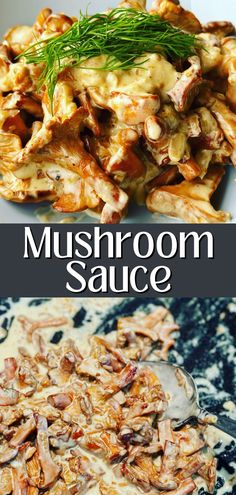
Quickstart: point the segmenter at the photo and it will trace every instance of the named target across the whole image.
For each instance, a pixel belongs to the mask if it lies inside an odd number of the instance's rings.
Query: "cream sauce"
[[[108,71],[96,70],[96,68],[102,67],[106,61],[106,57],[102,54],[100,57],[92,58],[84,63],[83,68],[78,67],[68,70],[63,78],[72,82],[74,90],[79,92],[90,87],[97,87],[104,95],[113,92],[122,92],[131,95],[140,95],[160,93],[164,101],[169,100],[167,93],[175,84],[178,78],[178,74],[173,65],[169,62],[160,54],[146,54],[144,59],[137,59],[137,63],[141,60],[145,60],[145,63],[140,67],[127,70]]]

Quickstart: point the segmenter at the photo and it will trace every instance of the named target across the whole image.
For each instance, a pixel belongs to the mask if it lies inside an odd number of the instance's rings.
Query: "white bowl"
[[[99,3],[94,0],[87,2],[80,0],[40,0],[21,0],[19,3],[14,0],[0,0],[1,5],[0,28],[0,35],[3,35],[8,28],[16,24],[32,24],[36,16],[40,9],[46,6],[51,7],[54,11],[59,12],[63,11],[71,15],[78,15],[79,10],[85,11],[89,3],[89,12],[102,11],[108,7],[117,6],[118,1],[110,0],[100,0]],[[205,0],[182,0],[182,5],[191,9],[204,22],[215,20],[229,20],[236,23],[236,17],[235,0],[216,0],[208,2]],[[39,205],[17,205],[0,199],[0,222],[13,223],[17,223],[38,222],[35,212],[39,209]],[[232,222],[236,224],[236,170],[229,166],[226,176],[218,193],[216,201],[217,207],[223,210],[231,212],[233,218]],[[125,222],[132,223],[171,223],[176,221],[166,217],[162,217],[150,214],[144,207],[138,207],[135,205],[131,206],[128,218]],[[83,214],[77,216],[78,221],[95,222],[98,220]],[[66,216],[56,215],[55,219],[56,221]],[[150,0],[147,4],[151,5]]]

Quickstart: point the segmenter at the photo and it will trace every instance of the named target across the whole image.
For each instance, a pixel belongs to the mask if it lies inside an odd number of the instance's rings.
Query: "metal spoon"
[[[201,408],[199,404],[199,397],[197,388],[193,377],[184,369],[171,363],[162,361],[158,362],[152,361],[143,361],[141,365],[149,366],[157,376],[164,390],[169,394],[168,399],[168,406],[162,417],[164,419],[171,419],[174,427],[179,427],[193,419],[197,419],[199,421],[209,419],[209,423],[220,430],[228,434],[234,438],[236,438],[236,421],[224,416],[216,417]],[[210,418],[213,418],[212,423]]]

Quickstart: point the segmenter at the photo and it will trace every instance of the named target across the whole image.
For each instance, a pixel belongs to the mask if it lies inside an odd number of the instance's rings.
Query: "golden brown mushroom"
[[[216,211],[210,203],[210,199],[217,188],[223,177],[224,171],[221,166],[213,166],[203,180],[197,179],[191,182],[185,181],[177,185],[164,186],[157,188],[150,192],[147,198],[147,206],[150,211],[164,214],[170,216],[180,218],[189,223],[223,223],[230,220],[230,214],[222,211]]]

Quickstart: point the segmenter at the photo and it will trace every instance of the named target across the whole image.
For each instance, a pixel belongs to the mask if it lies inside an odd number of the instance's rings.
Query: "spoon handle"
[[[219,416],[215,425],[214,426],[224,432],[236,439],[236,421],[228,417],[224,416]]]
[[[227,416],[215,416],[216,421],[213,423],[208,423],[210,424],[216,428],[224,432],[229,435],[235,439],[236,439],[236,421]],[[203,420],[207,418],[208,417],[213,415],[211,414],[205,410],[201,409],[198,416],[199,419],[205,421]]]

